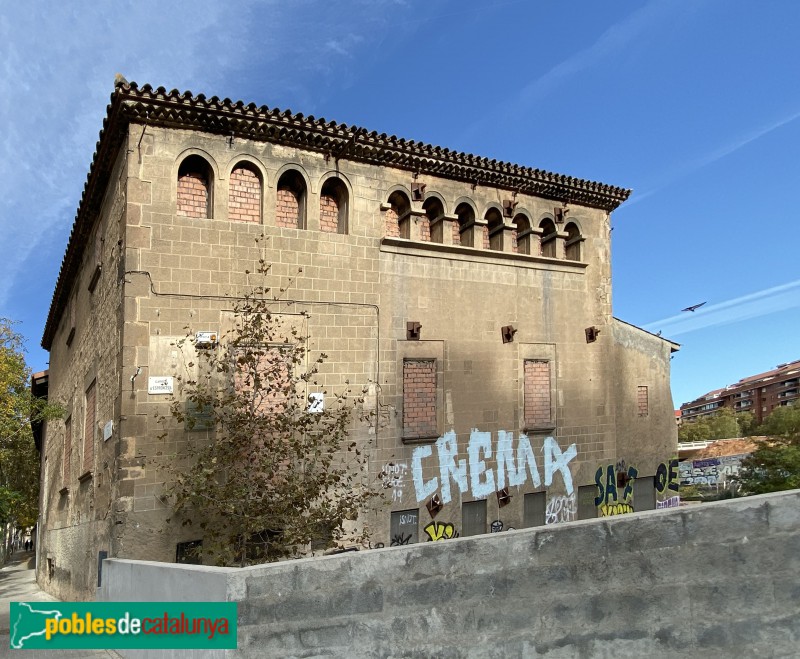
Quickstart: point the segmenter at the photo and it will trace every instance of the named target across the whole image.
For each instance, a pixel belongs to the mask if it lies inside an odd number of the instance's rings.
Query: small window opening
[[[423,205],[426,215],[426,220],[421,228],[421,235],[419,239],[439,243],[444,243],[444,209],[440,200],[434,197],[430,197]]]
[[[496,209],[492,208],[486,213],[485,218],[487,222],[484,233],[484,249],[490,249],[496,251],[503,251],[503,242],[504,222],[501,213]]]
[[[386,212],[385,217],[385,233],[387,237],[398,237],[407,239],[410,238],[410,202],[407,196],[403,192],[395,191],[390,196],[388,200],[390,207]]]
[[[530,223],[526,215],[518,214],[513,221],[515,227],[512,233],[512,249],[515,253],[526,254],[531,254],[531,245],[532,233]]]
[[[573,223],[569,223],[565,228],[567,235],[565,244],[566,260],[581,261],[581,244],[583,240],[577,225]]]
[[[456,209],[456,214],[458,218],[458,225],[459,241],[453,243],[469,247],[475,246],[474,243],[473,227],[475,226],[475,216],[474,211],[470,205],[466,203],[462,203]]]
[[[540,224],[540,228],[542,229],[541,242],[541,255],[545,257],[553,258],[557,257],[556,249],[557,241],[556,242],[557,234],[556,227],[553,221],[549,219],[544,219]]]

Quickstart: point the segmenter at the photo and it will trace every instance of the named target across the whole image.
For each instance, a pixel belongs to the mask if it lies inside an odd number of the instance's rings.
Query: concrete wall
[[[687,656],[718,657],[750,656],[795,657],[800,646],[800,490],[690,507],[483,536],[247,568],[218,570],[117,560],[106,561],[100,600],[192,599],[209,582],[209,593],[220,593],[219,575],[227,575],[226,600],[239,601],[239,649],[228,654],[233,657],[339,656],[344,657],[664,657]],[[175,586],[175,578],[193,586],[191,592]]]

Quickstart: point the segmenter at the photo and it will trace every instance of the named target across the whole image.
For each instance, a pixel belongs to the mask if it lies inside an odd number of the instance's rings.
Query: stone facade
[[[605,504],[623,499],[638,509],[655,507],[657,477],[677,452],[668,367],[673,344],[611,317],[610,213],[629,191],[456,153],[328,122],[217,100],[121,84],[114,94],[56,289],[42,345],[51,351],[50,397],[68,402],[69,422],[53,422],[46,429],[39,583],[62,598],[88,598],[96,587],[99,557],[175,561],[176,544],[199,539],[197,532],[167,523],[163,477],[147,461],[166,447],[155,417],[169,406],[169,395],[148,392],[148,378],[178,376],[187,368],[173,343],[191,330],[220,332],[231,326],[230,301],[251,283],[246,270],[254,270],[259,258],[271,263],[270,282],[277,288],[293,278],[289,295],[274,307],[277,316],[301,325],[313,353],[326,352],[319,388],[334,391],[347,385],[367,388],[365,408],[377,415],[374,423],[353,424],[352,437],[369,453],[370,478],[384,482],[385,498],[365,518],[372,547],[595,516],[603,510],[594,500],[601,486]],[[622,478],[611,502],[606,465]],[[96,391],[94,422],[86,430],[87,400]],[[168,449],[179,448],[187,433],[171,432]],[[90,470],[78,468],[92,446]],[[69,468],[65,467],[65,442],[70,428]],[[648,408],[644,414],[640,387],[647,387]]]

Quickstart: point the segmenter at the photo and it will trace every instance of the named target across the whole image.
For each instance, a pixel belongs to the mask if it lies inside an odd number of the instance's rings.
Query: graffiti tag
[[[546,525],[554,524],[573,521],[577,519],[577,501],[575,493],[569,495],[552,497],[548,500],[546,509],[545,522]]]
[[[459,535],[453,524],[449,523],[434,522],[428,524],[423,530],[428,535],[429,541],[433,541],[433,542],[457,538]]]

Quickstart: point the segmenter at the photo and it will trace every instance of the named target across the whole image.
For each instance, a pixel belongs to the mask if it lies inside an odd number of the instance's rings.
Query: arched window
[[[199,218],[211,218],[212,198],[212,175],[211,168],[206,160],[197,155],[191,155],[184,159],[179,168],[177,186],[177,213],[188,217]]]
[[[540,229],[542,230],[541,239],[541,255],[546,257],[553,258],[557,258],[556,247],[557,243],[556,240],[557,236],[556,227],[553,221],[549,218],[545,218],[540,223]]]
[[[430,197],[422,204],[426,214],[426,221],[422,227],[420,239],[440,243],[444,243],[443,231],[445,222],[441,220],[434,225],[433,223],[444,215],[444,208],[440,200],[435,197]]]
[[[491,208],[486,214],[487,225],[484,229],[484,249],[489,249],[497,251],[502,251],[503,247],[503,230],[504,223],[502,215],[497,209]]]
[[[465,202],[463,202],[456,207],[455,212],[458,218],[458,224],[459,240],[455,241],[455,232],[454,235],[454,244],[460,244],[464,246],[473,247],[474,235],[473,229],[475,225],[475,214],[471,205]]]
[[[565,228],[567,235],[565,244],[566,260],[581,261],[581,244],[583,240],[578,227],[575,223],[568,223]]]
[[[295,170],[288,170],[283,173],[278,181],[277,190],[277,198],[275,220],[277,226],[289,228],[305,228],[306,186],[305,181],[301,174]]]
[[[320,231],[343,234],[347,233],[348,197],[348,190],[340,179],[333,177],[327,179],[323,184],[320,195]]]
[[[410,206],[410,202],[407,196],[403,192],[395,191],[389,197],[388,202],[390,206],[385,215],[385,233],[387,237],[395,237],[410,238],[410,220],[409,216]]]
[[[229,194],[228,215],[230,220],[259,223],[261,222],[262,195],[262,182],[260,173],[254,165],[246,162],[241,162],[235,166],[231,173],[229,183]]]
[[[531,254],[531,243],[532,235],[530,223],[527,217],[522,214],[517,214],[513,221],[515,227],[512,233],[512,249],[515,253],[526,254]]]

